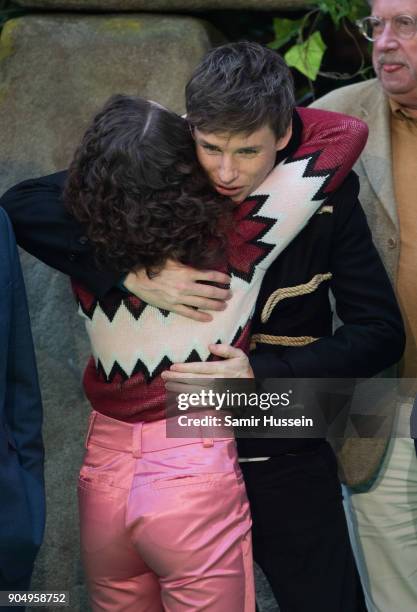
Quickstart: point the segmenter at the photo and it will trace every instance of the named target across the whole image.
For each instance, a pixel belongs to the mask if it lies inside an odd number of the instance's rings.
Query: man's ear
[[[276,140],[276,150],[279,151],[283,149],[287,146],[292,135],[292,122],[291,122],[284,136]]]

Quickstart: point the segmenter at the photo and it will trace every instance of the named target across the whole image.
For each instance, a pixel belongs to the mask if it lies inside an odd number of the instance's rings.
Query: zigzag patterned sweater
[[[233,345],[247,352],[249,347],[251,319],[264,273],[268,267],[307,223],[328,197],[343,181],[364,147],[368,130],[361,121],[343,115],[310,109],[297,109],[303,124],[301,144],[295,153],[278,164],[258,189],[235,208],[233,229],[230,233],[226,272],[230,273],[232,294],[225,311],[215,313],[211,322],[203,324],[151,306],[132,295],[114,288],[100,300],[73,281],[73,289],[90,338],[92,354],[86,368],[83,381],[86,394],[93,408],[100,413],[128,422],[157,420],[165,417],[165,389],[160,374],[176,362],[211,360],[208,344],[219,342]]]

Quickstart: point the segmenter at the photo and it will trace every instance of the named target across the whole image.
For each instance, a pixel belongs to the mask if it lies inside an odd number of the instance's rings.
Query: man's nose
[[[233,182],[237,178],[238,174],[238,170],[233,160],[230,156],[221,156],[219,165],[218,170],[218,176],[222,183],[226,185]]]
[[[379,51],[383,52],[397,49],[400,43],[399,42],[398,36],[395,32],[392,27],[391,22],[386,22],[382,33],[374,43],[374,48]]]

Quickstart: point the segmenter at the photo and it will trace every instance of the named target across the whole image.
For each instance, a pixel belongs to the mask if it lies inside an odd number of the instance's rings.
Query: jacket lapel
[[[361,108],[362,116],[369,126],[369,136],[367,144],[361,158],[364,170],[372,187],[393,224],[398,230],[398,220],[392,172],[391,153],[390,110],[388,101],[380,86],[371,89],[367,98],[362,101]]]

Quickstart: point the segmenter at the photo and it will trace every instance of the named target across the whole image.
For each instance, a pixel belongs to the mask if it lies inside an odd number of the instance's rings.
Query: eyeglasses
[[[356,21],[356,24],[365,38],[370,41],[374,42],[380,38],[384,31],[387,22],[390,22],[392,29],[397,36],[402,39],[411,39],[416,34],[417,28],[417,17],[405,14],[395,16],[390,19],[386,19],[375,16],[369,16]]]

